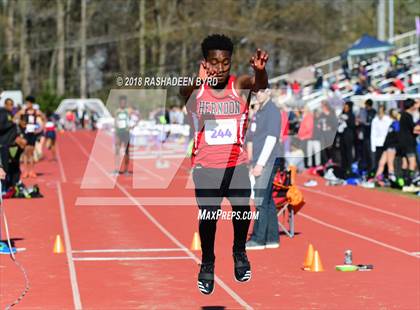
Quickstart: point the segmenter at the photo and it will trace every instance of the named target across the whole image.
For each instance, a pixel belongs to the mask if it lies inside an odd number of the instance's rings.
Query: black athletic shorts
[[[25,132],[24,137],[27,142],[27,145],[31,146],[35,146],[37,139],[37,135],[34,133],[26,133]]]
[[[243,205],[244,206],[249,205],[249,201],[251,192],[251,188],[249,176],[249,171],[247,166],[243,164],[238,166],[223,169],[215,168],[207,168],[200,166],[193,167],[193,179],[195,186],[195,193],[198,206],[202,209],[205,208],[220,208],[220,204],[225,196],[228,199],[232,205],[239,206]]]
[[[130,141],[130,135],[129,131],[117,131],[116,134],[116,143],[119,144],[123,144],[128,145]]]
[[[417,151],[416,150],[416,146],[414,145],[402,143],[400,145],[400,152],[399,152],[402,157],[411,157],[416,156]]]

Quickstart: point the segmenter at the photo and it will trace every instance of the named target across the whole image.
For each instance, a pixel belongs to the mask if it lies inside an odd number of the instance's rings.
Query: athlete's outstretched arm
[[[254,70],[255,74],[252,78],[252,76],[245,75],[238,77],[237,81],[237,85],[236,85],[238,89],[249,89],[255,92],[261,89],[264,89],[268,87],[268,76],[265,67],[269,57],[267,52],[260,49],[257,49],[255,54],[251,57],[250,62],[251,66]]]

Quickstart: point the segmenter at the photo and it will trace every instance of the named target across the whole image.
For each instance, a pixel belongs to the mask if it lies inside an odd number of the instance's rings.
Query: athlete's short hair
[[[202,41],[201,45],[203,57],[206,59],[210,50],[221,50],[228,51],[232,56],[233,50],[233,45],[232,40],[228,37],[222,34],[213,34],[208,36]]]
[[[32,103],[35,103],[35,97],[30,95],[31,96],[27,96],[25,100]]]
[[[413,99],[409,98],[405,100],[403,106],[405,111],[406,110],[407,110],[414,106],[415,102]]]

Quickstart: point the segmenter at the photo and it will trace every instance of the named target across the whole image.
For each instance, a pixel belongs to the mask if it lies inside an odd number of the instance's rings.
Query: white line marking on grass
[[[420,221],[392,212],[373,207],[369,206],[365,204],[361,203],[348,199],[340,197],[318,190],[313,190],[306,188],[300,187],[302,190],[310,192],[317,194],[323,195],[327,197],[333,198],[337,200],[352,204],[353,205],[384,214],[398,218],[418,224],[420,224]]]
[[[165,257],[78,257],[73,258],[73,261],[136,261],[155,260],[189,260],[194,259],[188,256],[169,256]]]
[[[301,212],[299,212],[299,215],[307,219],[319,224],[327,227],[341,232],[361,239],[378,245],[383,247],[412,257],[419,258],[420,258],[413,254],[405,250],[399,248],[380,241],[371,238],[351,231],[325,222]]]
[[[61,157],[60,148],[59,150],[59,145],[60,144],[56,143],[56,153],[58,161],[60,173],[61,181],[62,183],[66,183],[67,181],[67,180],[64,169]]]
[[[183,249],[179,248],[139,248],[137,249],[103,249],[83,250],[73,250],[72,253],[133,253],[152,252],[167,252],[184,251]]]
[[[153,223],[159,228],[162,232],[166,236],[179,247],[183,249],[187,254],[190,257],[198,264],[201,261],[186,247],[158,222],[145,208],[137,202],[135,198],[132,196],[117,182],[116,185],[124,194],[134,202],[139,210]],[[215,274],[215,282],[223,289],[237,302],[246,309],[253,309],[249,304],[245,302],[242,298],[227,285]],[[89,158],[89,154],[83,145],[76,139],[71,135],[71,137],[85,155],[85,156]],[[93,162],[109,177],[104,168],[92,157]]]
[[[64,201],[61,186],[61,185],[57,180],[57,191],[59,200],[61,220],[63,228],[64,238],[65,247],[68,265],[70,277],[73,296],[74,306],[76,310],[81,310],[82,308],[80,294],[77,279],[75,268],[73,261],[72,255],[72,251],[69,232],[66,218]]]

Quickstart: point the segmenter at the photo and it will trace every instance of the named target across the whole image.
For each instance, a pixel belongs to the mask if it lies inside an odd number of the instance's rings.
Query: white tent
[[[77,114],[80,115],[84,112],[82,111],[96,112],[100,118],[108,118],[112,117],[110,113],[101,100],[96,98],[91,98],[87,99],[66,99],[62,100],[55,112],[64,118],[65,113],[70,110],[77,110]]]
[[[9,98],[13,100],[15,106],[22,106],[24,102],[23,99],[23,95],[21,91],[19,90],[6,90],[0,93],[0,107],[3,107],[4,105],[4,101]]]

